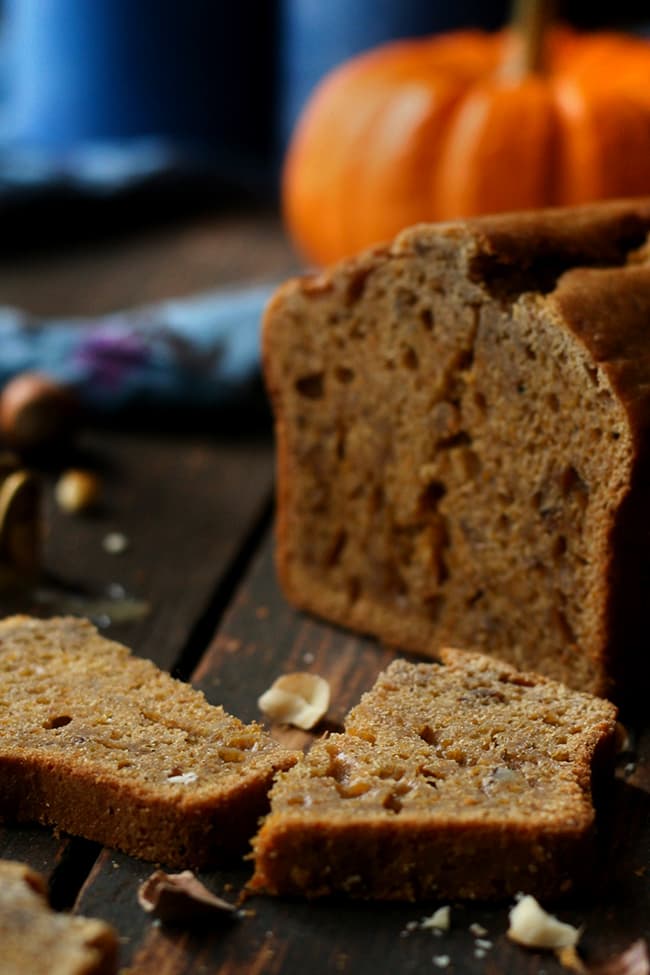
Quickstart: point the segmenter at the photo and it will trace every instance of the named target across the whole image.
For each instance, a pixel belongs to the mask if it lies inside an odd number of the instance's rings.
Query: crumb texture
[[[579,884],[588,864],[594,829],[592,776],[610,765],[616,710],[610,703],[531,674],[524,674],[481,655],[444,650],[445,666],[395,661],[346,718],[345,733],[319,739],[303,761],[279,778],[272,792],[272,809],[254,843],[256,864],[253,886],[275,893],[301,892],[311,896],[342,891],[356,896],[412,899],[425,897],[493,899],[509,896],[521,889],[534,890],[540,896],[556,896]]]
[[[46,972],[50,975],[116,975],[118,960],[118,939],[113,929],[103,922],[54,912],[49,907],[45,896],[46,886],[42,877],[21,863],[2,860],[0,864],[0,940],[2,955],[1,968],[3,975],[25,975],[29,973]]]
[[[69,617],[42,621],[16,616],[0,622],[0,814],[4,820],[41,822],[120,848],[133,855],[177,865],[198,865],[213,860],[220,852],[240,850],[254,830],[257,817],[265,810],[267,792],[275,770],[289,766],[295,757],[281,748],[256,724],[247,725],[206,701],[202,693],[158,670],[152,662],[132,656],[125,647],[100,637],[89,622]]]
[[[370,253],[318,276],[286,285],[268,309],[264,336],[265,370],[275,409],[279,452],[278,565],[287,596],[300,606],[409,650],[433,656],[441,644],[458,643],[599,694],[611,690],[622,658],[642,659],[638,630],[644,607],[639,579],[648,577],[648,559],[635,540],[648,521],[642,500],[648,468],[645,434],[650,418],[650,345],[646,337],[650,303],[650,265],[639,248],[650,230],[650,204],[630,203],[413,228],[387,249]]]

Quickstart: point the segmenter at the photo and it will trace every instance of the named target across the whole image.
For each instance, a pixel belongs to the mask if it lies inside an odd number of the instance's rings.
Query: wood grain
[[[196,624],[212,605],[219,588],[252,529],[268,507],[273,475],[272,451],[268,439],[218,439],[178,432],[155,438],[148,434],[103,433],[84,437],[78,454],[101,473],[103,484],[102,505],[96,512],[69,515],[58,510],[54,500],[55,475],[44,478],[45,538],[44,547],[45,589],[61,593],[61,605],[76,593],[95,599],[115,584],[149,605],[149,612],[139,621],[114,624],[105,629],[108,636],[126,642],[135,652],[155,660],[162,668],[172,670],[178,663]],[[124,534],[128,547],[122,554],[109,554],[102,545],[108,533]],[[60,607],[39,606],[33,599],[22,606],[45,616]],[[0,608],[5,615],[16,608],[14,597],[0,596]]]
[[[272,211],[258,212],[230,214],[191,220],[179,220],[161,228],[142,229],[83,244],[79,247],[21,256],[0,255],[0,304],[16,305],[42,316],[95,315],[218,287],[259,280],[278,280],[295,273],[299,262],[284,233],[278,215]]]

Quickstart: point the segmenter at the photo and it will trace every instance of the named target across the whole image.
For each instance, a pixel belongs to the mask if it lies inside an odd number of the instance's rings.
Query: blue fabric
[[[87,320],[58,320],[36,319],[14,308],[0,308],[0,385],[22,370],[39,370],[75,388],[83,404],[93,409],[110,412],[134,405],[220,406],[239,395],[259,373],[259,327],[262,312],[274,286],[260,285],[236,290],[222,290]]]
[[[183,175],[187,170],[207,163],[207,159],[185,153],[158,139],[146,138],[113,143],[99,143],[73,146],[55,151],[15,146],[0,148],[0,199],[25,199],[43,192],[72,191],[108,196],[146,184],[161,176]]]

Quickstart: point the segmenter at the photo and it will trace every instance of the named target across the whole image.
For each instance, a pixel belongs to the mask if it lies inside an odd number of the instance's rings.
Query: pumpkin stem
[[[544,68],[545,40],[547,30],[553,18],[555,3],[551,0],[514,0],[510,23],[511,33],[511,41],[502,68],[502,76],[508,80],[516,80],[533,73],[543,73]]]

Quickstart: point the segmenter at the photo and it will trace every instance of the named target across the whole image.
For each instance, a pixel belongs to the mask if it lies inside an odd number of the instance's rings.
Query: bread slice
[[[41,876],[22,863],[0,860],[0,967],[3,975],[26,975],[40,972],[49,975],[112,975],[117,972],[118,938],[113,929],[104,922],[54,912],[48,907],[45,882]]]
[[[251,889],[277,894],[302,894],[311,897],[342,892],[356,897],[413,900],[423,898],[499,899],[523,891],[552,898],[581,885],[593,861],[594,815],[591,793],[592,774],[612,772],[616,709],[612,704],[536,675],[521,673],[486,656],[445,649],[442,654],[446,666],[395,660],[346,718],[345,732],[318,740],[302,762],[278,777],[271,794],[271,810],[253,843],[256,866]]]
[[[398,646],[433,657],[447,642],[488,653],[594,693],[609,693],[626,672],[648,670],[645,644],[650,522],[645,486],[650,478],[650,248],[641,248],[650,230],[649,199],[505,216],[407,230],[389,247],[374,250],[323,273],[288,282],[271,301],[264,325],[264,364],[275,411],[278,448],[278,568],[286,595],[298,606]]]
[[[74,618],[57,618],[45,621],[15,616],[0,622],[0,819],[7,821],[34,821],[116,847],[134,856],[178,866],[203,866],[243,849],[267,805],[267,794],[275,771],[292,765],[296,756],[279,746],[256,724],[247,725],[206,701],[202,693],[160,671],[151,661],[133,657],[125,647],[100,637],[90,622]]]

